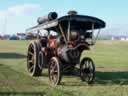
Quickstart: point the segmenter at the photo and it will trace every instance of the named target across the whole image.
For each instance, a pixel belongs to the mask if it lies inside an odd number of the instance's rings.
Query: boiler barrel
[[[39,17],[37,20],[38,24],[41,24],[48,21],[53,20],[57,18],[57,13],[55,12],[50,12],[48,15],[48,16]]]

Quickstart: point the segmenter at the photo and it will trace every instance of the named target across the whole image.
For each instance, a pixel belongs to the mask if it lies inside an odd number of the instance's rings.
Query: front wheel
[[[92,84],[94,80],[95,76],[95,67],[94,63],[92,59],[88,57],[86,57],[82,59],[80,66],[80,77],[82,81],[86,81],[88,84]]]
[[[48,74],[49,72],[49,78],[51,85],[55,86],[59,84],[61,80],[62,75],[61,72],[61,67],[62,69],[61,64],[57,57],[52,57],[49,63]]]

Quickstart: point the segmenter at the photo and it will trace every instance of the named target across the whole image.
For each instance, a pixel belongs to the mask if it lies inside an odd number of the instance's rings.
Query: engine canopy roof
[[[80,15],[66,15],[68,16],[63,16],[57,19],[45,22],[46,23],[40,24],[38,25],[30,28],[25,31],[30,32],[44,29],[47,30],[52,30],[58,32],[56,33],[60,33],[59,23],[62,27],[64,32],[67,32],[68,24],[69,20],[70,22],[72,30],[73,28],[77,28],[75,29],[79,28],[83,30],[92,30],[92,24],[94,25],[93,27],[94,29],[98,29],[105,28],[106,24],[104,21],[98,18],[92,16]]]

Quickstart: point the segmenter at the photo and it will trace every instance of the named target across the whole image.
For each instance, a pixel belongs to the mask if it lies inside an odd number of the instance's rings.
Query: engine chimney
[[[72,10],[68,12],[68,15],[77,15],[77,11],[73,10]]]

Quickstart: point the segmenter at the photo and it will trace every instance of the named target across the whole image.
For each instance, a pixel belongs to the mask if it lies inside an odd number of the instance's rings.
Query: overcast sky
[[[9,33],[11,34],[19,32],[25,32],[25,28],[26,29],[33,26],[37,24],[37,22],[36,22],[38,17],[43,16],[49,13],[49,12],[54,11],[58,12],[59,17],[60,16],[64,15],[70,10],[75,10],[80,14],[95,16],[100,18],[104,20],[107,24],[106,30],[119,31],[117,30],[122,29],[124,30],[126,35],[128,31],[127,25],[128,27],[128,11],[127,13],[128,5],[128,0],[0,0],[0,33]],[[121,32],[122,30],[120,31]]]

